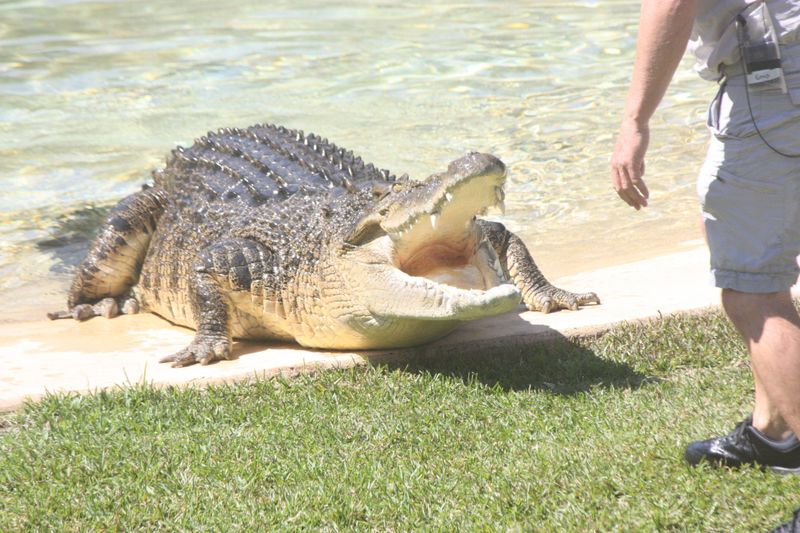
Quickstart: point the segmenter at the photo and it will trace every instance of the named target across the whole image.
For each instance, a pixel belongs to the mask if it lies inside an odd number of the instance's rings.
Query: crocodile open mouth
[[[482,154],[471,154],[458,161],[463,165],[474,160],[473,167],[451,169],[441,178],[435,176],[429,179],[422,191],[409,201],[412,205],[402,205],[381,224],[392,242],[394,266],[406,274],[464,289],[485,290],[506,282],[499,261],[492,247],[484,237],[476,220],[477,216],[486,214],[488,209],[494,207],[504,210],[504,185],[506,173],[504,165],[498,159]]]
[[[474,180],[457,184],[445,192],[442,197],[429,212],[421,212],[400,229],[389,233],[394,248],[394,264],[401,271],[411,276],[422,277],[459,288],[484,290],[505,282],[499,261],[492,247],[484,237],[475,216],[484,215],[489,208],[497,206],[502,209],[503,201],[502,176],[497,176],[498,180],[492,179]]]
[[[488,154],[471,153],[451,163],[446,172],[400,187],[371,213],[358,222],[347,241],[349,253],[356,257],[362,269],[357,276],[358,286],[373,316],[446,321],[469,320],[511,311],[519,304],[521,296],[516,286],[507,279],[496,253],[486,237],[477,218],[493,207],[503,208],[505,167],[501,161]]]

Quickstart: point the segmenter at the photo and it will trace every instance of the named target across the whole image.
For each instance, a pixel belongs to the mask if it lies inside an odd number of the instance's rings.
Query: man
[[[755,384],[753,412],[728,435],[688,444],[684,458],[693,466],[703,461],[733,467],[751,463],[783,473],[800,473],[800,359],[800,320],[788,290],[797,280],[800,249],[800,158],[800,106],[800,0],[771,0],[765,3],[752,0],[643,0],[634,68],[619,135],[611,160],[611,181],[620,198],[636,210],[647,206],[649,193],[643,178],[645,170],[644,159],[649,140],[648,122],[667,88],[688,43],[697,58],[699,74],[705,78],[720,81],[720,90],[709,109],[710,146],[698,183],[714,283],[722,289],[722,306],[747,345]],[[767,85],[747,83],[740,54],[745,28],[752,32],[769,17],[778,36],[787,91],[781,90],[778,79]]]

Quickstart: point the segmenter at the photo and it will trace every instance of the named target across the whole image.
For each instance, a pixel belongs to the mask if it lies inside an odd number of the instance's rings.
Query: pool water
[[[714,88],[696,77],[686,60],[653,122],[647,174],[653,205],[638,214],[619,201],[608,183],[608,164],[632,66],[639,1],[566,1],[402,2],[353,0],[342,7],[319,1],[59,1],[11,1],[0,3],[0,293],[0,322],[42,317],[42,311],[63,306],[72,266],[79,260],[108,207],[146,182],[169,150],[215,128],[269,122],[320,134],[381,167],[423,178],[469,150],[491,152],[509,166],[505,215],[493,216],[521,235],[550,278],[666,251],[699,236],[694,181],[705,146],[704,110]]]

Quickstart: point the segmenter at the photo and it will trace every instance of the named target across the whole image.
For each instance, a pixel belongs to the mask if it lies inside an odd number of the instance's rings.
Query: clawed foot
[[[231,359],[231,343],[227,338],[205,337],[195,338],[186,348],[172,355],[160,359],[159,363],[172,362],[172,367],[182,367],[198,363],[205,365],[218,360]]]
[[[138,301],[134,298],[121,298],[117,299],[108,297],[94,304],[80,304],[73,307],[68,311],[60,311],[47,313],[47,317],[52,320],[61,319],[74,319],[80,321],[84,321],[95,316],[102,316],[106,318],[113,318],[121,314],[135,314],[139,312],[139,306]]]
[[[552,286],[544,290],[530,294],[525,294],[524,301],[529,310],[534,311],[539,311],[546,314],[561,309],[578,310],[580,306],[591,304],[600,304],[600,300],[596,294],[592,292],[584,293],[574,293],[562,290]]]

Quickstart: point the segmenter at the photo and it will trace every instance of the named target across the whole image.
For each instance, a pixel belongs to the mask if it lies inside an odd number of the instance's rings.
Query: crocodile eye
[[[392,185],[392,191],[397,193],[403,190],[403,185],[399,183],[395,183],[393,184]]]
[[[380,184],[376,183],[377,184],[373,184],[372,191],[373,198],[380,201],[387,197],[392,191],[392,189],[384,184]]]

